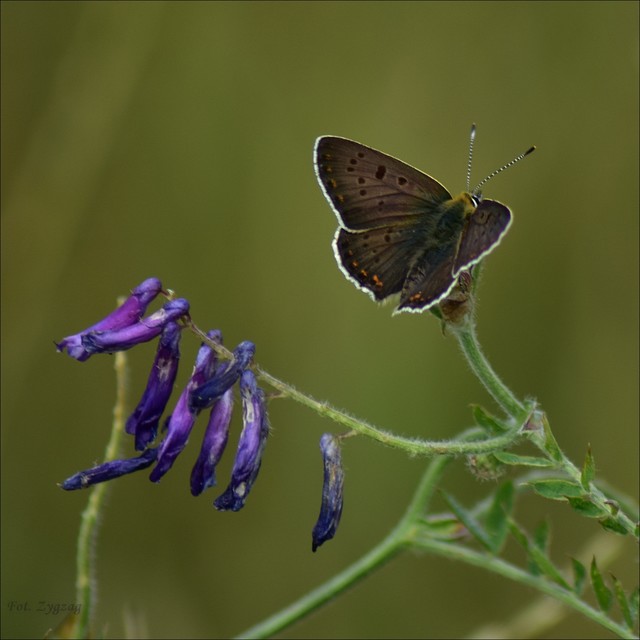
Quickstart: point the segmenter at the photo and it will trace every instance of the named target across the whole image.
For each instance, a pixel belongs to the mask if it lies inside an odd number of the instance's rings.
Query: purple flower
[[[233,386],[250,363],[255,351],[255,345],[249,341],[244,341],[237,346],[233,353],[234,359],[219,368],[211,379],[194,390],[191,395],[189,402],[192,409],[203,409],[212,406],[214,402],[222,396],[227,390]]]
[[[203,343],[198,353],[192,376],[181,394],[167,423],[167,432],[160,446],[157,465],[152,471],[149,478],[153,482],[158,482],[171,467],[177,457],[185,447],[200,409],[191,410],[188,405],[188,400],[193,389],[203,384],[213,375],[217,360],[216,353],[208,345]],[[218,343],[221,339],[220,331],[210,331],[207,336]]]
[[[180,357],[179,343],[181,334],[179,325],[174,321],[170,321],[164,326],[159,342],[154,362],[148,379],[146,388],[138,405],[126,421],[126,433],[135,434],[135,449],[142,451],[155,439],[159,422],[173,389]]]
[[[86,351],[82,344],[82,336],[90,332],[99,331],[109,331],[118,330],[136,323],[144,313],[150,302],[155,299],[162,289],[161,281],[156,278],[149,278],[133,290],[130,296],[123,304],[102,320],[81,332],[67,337],[55,345],[60,353],[65,348],[70,356],[80,361],[86,360],[91,354]]]
[[[233,388],[229,388],[213,405],[199,456],[193,468],[191,476],[191,494],[198,497],[206,488],[215,486],[216,482],[215,470],[227,444],[233,405]]]
[[[341,517],[343,505],[343,486],[344,474],[341,462],[341,453],[338,439],[327,433],[321,437],[320,446],[322,452],[324,465],[324,475],[321,508],[319,516],[312,533],[312,550],[314,553],[320,545],[334,537]]]
[[[233,466],[231,480],[225,492],[215,500],[214,505],[220,511],[230,510],[237,511],[242,508],[259,472],[262,457],[269,431],[269,427],[264,392],[257,385],[255,376],[251,370],[247,370],[242,373],[240,381],[243,409],[243,428],[240,438]]]
[[[143,454],[135,458],[116,460],[107,462],[87,470],[79,472],[68,478],[61,484],[61,488],[68,491],[87,488],[92,485],[116,478],[148,467],[156,460],[157,454],[157,448],[151,448],[146,450]]]
[[[81,336],[82,345],[87,355],[77,359],[82,360],[95,353],[111,353],[130,349],[138,344],[150,341],[159,335],[166,324],[187,315],[189,310],[189,302],[185,299],[179,298],[167,302],[161,309],[147,317],[141,319],[133,325],[111,331],[92,331]]]

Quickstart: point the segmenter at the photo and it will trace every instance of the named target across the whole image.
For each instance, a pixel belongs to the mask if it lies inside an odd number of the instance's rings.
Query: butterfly
[[[454,198],[438,180],[393,157],[347,138],[332,136],[318,137],[314,149],[314,161],[317,179],[338,220],[339,226],[333,241],[334,254],[338,265],[346,278],[376,301],[382,301],[399,293],[399,302],[395,311],[421,312],[444,300],[453,289],[460,274],[479,262],[497,246],[509,228],[512,218],[510,209],[498,201],[482,198],[480,188],[487,180],[520,160],[533,151],[534,146],[488,176],[472,190],[468,188],[475,129],[472,125],[467,190]]]

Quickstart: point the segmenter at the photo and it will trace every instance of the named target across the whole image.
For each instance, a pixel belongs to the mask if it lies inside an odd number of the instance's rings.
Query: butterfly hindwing
[[[400,292],[406,279],[407,271],[415,253],[417,233],[414,225],[397,225],[358,232],[354,232],[341,228],[337,230],[333,243],[335,256],[343,274],[360,289],[365,291],[377,301],[381,301],[391,295]]]
[[[476,209],[466,217],[462,230],[453,266],[453,275],[457,275],[461,270],[477,263],[497,245],[511,224],[511,213],[508,207],[496,201],[490,200],[481,200]]]
[[[407,311],[420,312],[428,308],[445,297],[453,287],[456,280],[452,274],[455,252],[455,244],[451,243],[446,245],[431,248],[422,252],[414,262],[412,267],[407,275],[402,289],[398,311]]]
[[[425,216],[442,202],[451,198],[447,189],[436,180],[403,162],[383,153],[351,140],[332,136],[317,138],[314,155],[317,177],[325,195],[332,206],[342,227],[354,231],[386,226],[405,221],[407,217]]]

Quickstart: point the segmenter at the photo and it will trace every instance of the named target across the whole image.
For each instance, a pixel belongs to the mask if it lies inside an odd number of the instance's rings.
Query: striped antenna
[[[466,191],[469,192],[470,186],[470,181],[472,161],[473,149],[475,139],[476,131],[476,126],[474,122],[471,127],[470,138],[469,151],[467,172]]]
[[[472,190],[471,194],[478,196],[480,195],[480,188],[490,179],[521,160],[528,155],[533,152],[537,147],[533,146],[526,151],[515,158],[498,169],[494,171],[485,178]]]

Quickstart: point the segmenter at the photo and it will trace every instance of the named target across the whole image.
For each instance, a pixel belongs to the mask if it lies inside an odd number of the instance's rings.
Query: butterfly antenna
[[[534,151],[537,147],[533,146],[526,151],[515,158],[498,169],[494,171],[486,177],[473,189],[472,194],[477,195],[480,193],[480,188],[487,182],[492,178],[506,169],[512,166]]]
[[[476,131],[476,126],[474,122],[471,127],[469,148],[468,165],[467,170],[467,174],[466,189],[468,193],[470,186],[470,181],[472,161],[473,149],[475,139]]]

